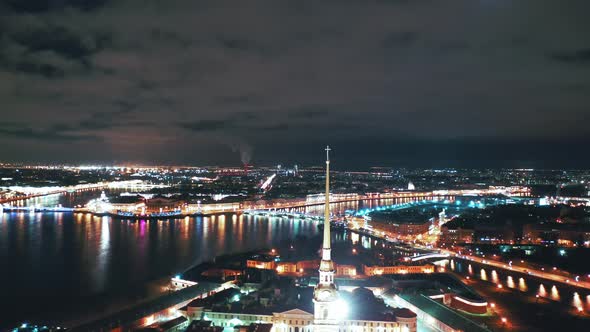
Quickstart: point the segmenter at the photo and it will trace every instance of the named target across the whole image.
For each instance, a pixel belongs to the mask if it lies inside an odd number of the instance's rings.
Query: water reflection
[[[508,276],[507,279],[507,287],[511,288],[515,288],[515,284],[512,276]]]
[[[485,281],[489,280],[487,279],[487,275],[486,271],[482,268],[480,271],[480,278]]]
[[[353,245],[354,245],[358,244],[359,240],[359,234],[355,233],[351,233],[351,240]]]
[[[546,289],[545,288],[543,284],[540,284],[539,288],[538,295],[542,297],[546,297],[547,295]]]
[[[520,291],[526,292],[528,289],[528,288],[525,282],[524,278],[520,277],[522,278],[519,278],[519,283],[518,287]]]
[[[574,307],[579,308],[583,306],[583,304],[581,300],[580,295],[576,292],[575,292],[573,297],[572,304]]]
[[[498,275],[496,271],[497,270],[492,270],[491,276],[492,278],[492,282],[494,283],[498,283]]]
[[[559,293],[555,285],[553,285],[551,289],[551,299],[555,300],[559,300],[560,298]]]
[[[210,259],[214,256],[272,246],[301,235],[312,236],[318,233],[317,225],[310,221],[275,218],[271,220],[263,217],[246,217],[228,214],[212,218],[184,218],[173,220],[114,220],[108,217],[94,217],[89,214],[47,213],[1,213],[0,219],[0,280],[2,285],[27,285],[27,287],[8,287],[2,294],[2,298],[28,298],[32,301],[39,299],[48,303],[60,297],[78,297],[105,292],[124,291],[128,285],[142,284],[146,281],[181,272],[189,266]]]

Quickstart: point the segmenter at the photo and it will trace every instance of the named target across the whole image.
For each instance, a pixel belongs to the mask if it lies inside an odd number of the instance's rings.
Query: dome
[[[409,309],[405,308],[400,308],[395,311],[395,316],[398,318],[403,318],[407,319],[416,318],[417,316],[414,312]]]

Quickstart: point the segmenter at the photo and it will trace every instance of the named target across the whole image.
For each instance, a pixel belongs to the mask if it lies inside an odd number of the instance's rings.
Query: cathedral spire
[[[323,242],[322,259],[327,261],[331,260],[331,249],[330,218],[330,166],[329,153],[331,149],[328,145],[325,150],[326,150],[326,168],[325,191],[325,197],[324,220],[324,231]]]
[[[341,310],[338,308],[339,298],[338,288],[334,282],[335,265],[331,258],[330,210],[330,164],[329,155],[330,149],[328,145],[326,148],[326,168],[325,191],[324,228],[322,251],[322,257],[319,269],[319,279],[314,291],[314,324],[315,322],[314,332],[337,332],[340,316],[339,314]]]
[[[330,166],[329,153],[331,150],[328,145],[326,148],[326,169],[325,192],[324,224],[322,252],[321,258],[322,257],[320,265],[320,283],[326,286],[333,285],[334,264],[331,259],[331,248],[330,215],[331,217],[330,208]]]

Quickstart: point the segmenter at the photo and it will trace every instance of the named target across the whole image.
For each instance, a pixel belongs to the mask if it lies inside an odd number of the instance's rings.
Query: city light
[[[343,320],[347,318],[349,313],[349,304],[345,301],[341,299],[333,303],[333,306],[331,311],[335,314],[333,318],[339,320]]]
[[[203,194],[180,195],[173,184],[163,191],[153,190],[148,180],[140,182],[146,186],[140,196],[130,191],[124,200],[117,196],[119,191],[106,190],[100,195],[88,196],[73,209],[74,221],[94,232],[85,238],[91,242],[95,232],[101,246],[120,237],[108,237],[119,224],[129,233],[135,230],[138,242],[169,236],[170,229],[182,233],[182,239],[201,237],[217,252],[224,255],[223,249],[251,235],[244,232],[264,231],[264,236],[252,236],[262,249],[231,263],[212,260],[212,269],[201,275],[207,278],[221,276],[225,283],[217,289],[200,294],[197,299],[207,298],[232,287],[223,300],[225,310],[239,308],[247,311],[254,300],[260,305],[272,305],[289,297],[290,290],[277,289],[269,296],[260,297],[249,283],[240,280],[256,280],[261,275],[292,279],[297,287],[314,287],[314,303],[329,311],[324,317],[337,321],[347,320],[354,302],[346,302],[350,295],[345,294],[358,285],[345,285],[340,278],[349,278],[362,285],[376,275],[404,274],[408,280],[424,278],[424,274],[449,271],[456,273],[462,286],[475,292],[484,287],[485,298],[466,297],[451,284],[447,285],[442,281],[423,294],[437,293],[429,298],[438,300],[440,305],[475,315],[492,315],[486,320],[499,318],[503,325],[509,322],[501,305],[496,305],[502,296],[509,294],[524,303],[544,297],[543,305],[562,300],[567,314],[574,315],[576,310],[581,313],[587,304],[576,291],[571,299],[571,289],[589,288],[587,282],[565,270],[559,274],[551,272],[543,273],[541,265],[527,265],[519,258],[507,259],[513,250],[521,250],[531,256],[538,245],[519,239],[507,239],[492,233],[480,237],[459,227],[430,227],[441,220],[451,223],[463,217],[460,198],[471,207],[479,207],[481,198],[487,205],[477,218],[496,207],[492,200],[502,200],[502,204],[528,205],[532,198],[527,196],[520,201],[515,197],[504,198],[482,197],[499,189],[477,190],[478,198],[460,197],[468,191],[454,190],[444,191],[451,197],[433,197],[433,192],[408,191],[358,194],[329,193],[329,184],[326,180],[326,193],[289,197],[288,190],[275,192],[274,182],[286,187],[288,175],[275,171],[252,169],[247,181],[238,177],[227,182],[229,186],[214,193],[210,187],[203,187]],[[402,233],[400,228],[379,228],[376,211],[385,214],[399,209],[415,219],[414,209],[423,213],[429,224],[428,231]],[[330,253],[331,246],[318,246],[322,252],[321,258],[307,258],[308,254],[318,248],[310,248],[297,237],[302,233],[315,235],[318,224],[324,225],[324,243],[335,238],[347,244],[333,248],[338,254]],[[161,313],[143,313],[142,322],[158,324],[165,320],[164,316],[187,316],[181,305],[162,309]],[[250,324],[241,316],[226,314],[223,318],[208,308],[207,315],[198,316],[224,326]],[[176,273],[167,287],[168,292],[181,290],[202,281],[190,281],[196,274],[183,269],[184,276]],[[398,304],[396,299],[387,299],[387,289],[380,289],[373,294],[383,298],[386,305],[407,308],[417,313],[420,308]],[[187,173],[185,181],[166,177],[161,172],[161,182],[179,183],[178,187],[195,186],[195,176]],[[533,288],[528,294],[525,279],[519,275],[534,275],[528,283],[538,284],[541,279],[552,288],[540,284],[536,295]],[[38,210],[44,206],[36,201],[29,210],[36,215],[18,214],[18,218],[39,218]],[[346,265],[334,258],[355,254],[355,264]],[[377,327],[378,332],[403,330],[402,326]],[[567,248],[550,249],[554,256],[567,256]],[[170,204],[168,193],[182,197],[182,203]],[[275,323],[278,332],[285,332],[293,324]],[[284,258],[277,255],[284,248],[290,249]],[[297,293],[297,300],[289,299],[293,303],[307,299]],[[215,186],[225,181],[220,172]],[[122,203],[140,197],[141,203]],[[298,186],[306,179],[302,176],[294,181]],[[572,283],[559,293],[557,286]],[[321,204],[328,196],[332,199],[331,204]],[[315,169],[308,178],[318,178]],[[312,327],[318,322],[310,321],[304,325]],[[162,217],[151,222],[147,216]],[[208,181],[199,181],[198,185],[208,185]],[[421,289],[406,294],[421,294]],[[449,218],[439,216],[441,209]],[[289,243],[282,237],[287,231]],[[168,213],[182,213],[181,218]],[[490,286],[498,291],[488,293]],[[101,264],[110,264],[106,257]],[[264,317],[256,322],[268,322]],[[422,211],[432,212],[433,218]],[[132,219],[140,213],[143,218]],[[288,232],[283,225],[289,222]],[[232,223],[226,216],[232,214]],[[251,269],[266,270],[257,273]],[[330,224],[334,232],[330,237]],[[266,196],[266,189],[273,194]],[[590,296],[583,299],[590,303]],[[148,202],[155,197],[156,203]],[[237,290],[243,295],[234,295]]]

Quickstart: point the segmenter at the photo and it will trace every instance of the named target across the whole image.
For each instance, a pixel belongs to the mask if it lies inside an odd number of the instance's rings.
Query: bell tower
[[[320,263],[318,283],[314,290],[314,332],[320,332],[337,331],[339,326],[339,315],[340,311],[337,307],[339,302],[339,296],[337,288],[334,282],[334,278],[335,270],[333,261],[331,259],[331,245],[330,222],[330,164],[329,155],[330,149],[328,145],[326,148],[326,169],[325,192],[324,226],[323,235],[322,258]]]

